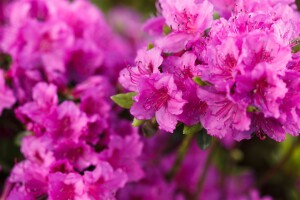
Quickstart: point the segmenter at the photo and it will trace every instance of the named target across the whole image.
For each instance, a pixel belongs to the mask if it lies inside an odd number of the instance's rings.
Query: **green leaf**
[[[146,49],[150,50],[154,48],[154,44],[153,43],[149,43],[148,46],[148,48]]]
[[[30,135],[34,134],[33,133],[29,131],[25,131],[18,133],[18,134],[15,139],[14,141],[17,146],[21,146],[21,143],[24,137]]]
[[[134,127],[138,127],[142,125],[145,121],[146,120],[139,120],[135,118],[134,119],[132,123],[133,128]]]
[[[0,53],[0,67],[1,69],[8,70],[10,67],[10,65],[12,61],[12,59],[10,55],[5,53]]]
[[[215,20],[220,19],[220,17],[219,13],[215,12],[214,14],[213,12],[213,19]]]
[[[300,44],[298,44],[292,47],[292,53],[296,53],[300,51]]]
[[[257,107],[253,106],[248,106],[247,108],[247,112],[251,112],[251,113],[255,112],[259,112],[259,109]]]
[[[193,76],[193,81],[200,86],[203,86],[210,85],[210,83],[203,81],[200,77],[196,76],[194,78]]]
[[[211,136],[207,134],[207,130],[203,128],[202,129],[200,132],[196,134],[196,138],[198,146],[203,150],[207,149],[211,144],[212,142],[212,136]]]
[[[172,30],[169,26],[165,25],[164,27],[163,25],[163,32],[166,36],[167,35],[172,32]]]
[[[202,129],[202,125],[200,124],[195,124],[197,125],[190,126],[184,125],[183,134],[192,134],[198,132]]]
[[[130,109],[134,102],[132,98],[134,96],[138,93],[135,92],[128,92],[130,93],[125,93],[119,94],[112,96],[111,97],[112,100],[121,107],[126,109]]]

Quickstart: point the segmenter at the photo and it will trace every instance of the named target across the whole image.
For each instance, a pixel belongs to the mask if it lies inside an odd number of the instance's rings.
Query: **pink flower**
[[[74,173],[65,174],[58,172],[49,175],[49,200],[62,200],[71,199],[78,200],[82,199],[85,187],[84,189],[84,184],[81,175]]]
[[[185,49],[189,41],[194,41],[201,37],[206,29],[210,28],[213,21],[213,5],[206,0],[202,1],[196,1],[192,0],[184,1],[174,0],[176,1],[168,0],[160,0],[160,4],[162,9],[161,12],[166,21],[166,24],[173,30],[170,34],[157,40],[156,44],[166,52],[178,52]]]
[[[15,110],[17,116],[23,123],[27,124],[27,128],[35,132],[35,134],[40,135],[44,133],[45,131],[45,122],[46,120],[49,116],[57,107],[58,99],[57,94],[57,90],[56,86],[51,84],[49,85],[45,83],[41,82],[36,85],[33,89],[32,98],[33,101],[27,103],[21,106]]]
[[[158,48],[154,48],[149,50],[143,49],[139,50],[137,54],[137,56],[135,60],[136,65],[134,66],[130,66],[124,69],[120,72],[119,80],[122,85],[127,89],[133,91],[137,91],[137,89],[140,79],[144,77],[148,77],[152,74],[160,73],[159,68],[162,64],[163,58],[161,55],[162,51]]]
[[[240,100],[248,103],[248,104],[257,108],[267,117],[279,118],[280,116],[279,106],[280,106],[279,102],[284,98],[288,90],[285,83],[280,78],[273,67],[268,64],[264,63],[255,66],[253,70],[249,73],[237,77],[236,88],[233,93],[237,93],[238,98],[243,98]]]
[[[212,23],[213,19],[212,11],[214,6],[206,0],[202,1],[198,1],[192,0],[183,1],[175,0],[176,1],[168,0],[160,0],[160,4],[162,9],[161,12],[163,16],[164,16],[166,20],[166,24],[172,28],[176,32],[184,32],[189,33],[204,32],[204,30],[210,27]]]
[[[12,198],[16,195],[17,196],[21,195],[20,196],[24,195],[24,197],[25,197],[31,200],[31,199],[35,199],[39,197],[42,197],[47,196],[47,177],[48,173],[47,168],[42,167],[40,166],[42,165],[33,163],[27,160],[26,160],[19,163],[14,167],[8,180],[11,183],[15,183],[17,186],[13,189],[12,194],[11,200],[15,200]]]
[[[86,171],[84,174],[83,179],[86,186],[85,185],[86,194],[88,197],[88,199],[115,199],[115,193],[118,189],[123,187],[127,180],[127,178],[126,174],[121,171],[123,170],[118,170],[114,171],[113,169],[108,163],[104,162],[99,162],[93,172]]]
[[[139,83],[138,90],[138,95],[134,98],[135,102],[131,108],[130,111],[132,115],[139,119],[150,119],[155,116],[160,128],[161,129],[170,132],[174,130],[177,123],[177,116],[182,113],[182,107],[186,103],[182,98],[182,91],[178,90],[176,84],[174,83],[174,79],[172,75],[164,74],[153,74],[151,77],[142,79]]]
[[[261,139],[265,139],[265,136],[267,136],[271,138],[276,141],[281,142],[285,140],[286,134],[284,127],[280,121],[274,118],[269,118],[265,117],[261,114],[256,114],[252,115],[252,121],[251,128],[256,135]]]
[[[51,142],[46,138],[41,137],[37,138],[32,135],[28,135],[30,136],[25,136],[22,141],[21,151],[26,158],[28,160],[32,162],[32,163],[36,163],[44,167],[49,167],[55,160],[55,158],[52,151],[51,150]]]
[[[0,114],[1,116],[2,112],[4,109],[8,109],[12,107],[16,100],[12,91],[8,86],[6,86],[4,77],[4,73],[1,69],[0,71]]]
[[[198,76],[199,75],[199,71],[197,65],[196,67],[196,63],[197,57],[193,53],[187,52],[180,56],[170,56],[164,59],[164,61],[162,67],[163,72],[166,72],[174,75],[174,79],[176,83],[180,89],[186,89],[183,87],[191,85],[192,79],[194,76]]]
[[[186,87],[187,90],[183,93],[183,98],[187,101],[185,105],[184,103],[183,110],[183,112],[178,116],[178,120],[186,124],[187,125],[191,126],[203,121],[207,111],[207,106],[206,102],[200,99],[195,92],[197,89],[198,85],[194,84]]]
[[[209,0],[214,6],[214,10],[222,17],[226,18],[227,20],[231,15],[231,14],[234,9],[236,5],[236,1],[234,0]]]
[[[80,136],[85,134],[86,132],[87,118],[85,114],[86,113],[81,112],[78,108],[73,102],[66,101],[61,104],[58,107],[46,120],[45,124],[47,134],[55,141],[65,140],[66,138],[70,138],[71,140],[75,142],[79,141]]]
[[[115,170],[120,170],[124,171],[127,175],[128,177],[128,181],[137,181],[142,178],[144,174],[138,162],[137,161],[138,156],[142,153],[142,149],[143,145],[139,139],[138,135],[135,133],[136,134],[129,135],[124,138],[120,137],[117,135],[113,135],[110,137],[110,141],[108,145],[108,149],[101,152],[100,157],[102,160],[106,160]]]
[[[257,64],[263,63],[267,63],[271,65],[274,72],[281,75],[284,74],[287,65],[292,56],[290,48],[288,45],[277,42],[273,35],[267,34],[260,31],[256,31],[248,35],[244,39],[240,58],[239,63],[242,64],[244,69],[239,68],[242,73],[248,73],[249,71],[254,69]]]
[[[96,159],[96,154],[91,147],[83,142],[75,143],[71,141],[65,141],[55,145],[55,146],[53,150],[53,154],[57,160],[68,160],[71,165],[77,170],[82,171],[92,165],[96,164],[97,157]]]
[[[246,111],[246,105],[241,104],[233,101],[227,98],[226,93],[216,91],[216,90],[210,87],[205,88],[198,88],[197,95],[198,93],[198,97],[206,103],[208,107],[204,119],[202,120],[202,124],[209,134],[217,137],[222,138],[227,134],[234,134],[237,130],[241,131],[245,131],[249,130],[250,125],[251,121]]]
[[[200,65],[201,77],[202,79],[211,83],[217,88],[224,90],[229,86],[230,88],[234,84],[236,75],[239,71],[238,66],[238,62],[240,55],[240,50],[238,46],[237,47],[238,40],[229,37],[222,41],[221,45],[210,45],[207,47],[208,65]]]

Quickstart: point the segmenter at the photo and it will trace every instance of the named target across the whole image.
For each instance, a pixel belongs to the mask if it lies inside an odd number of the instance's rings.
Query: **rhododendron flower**
[[[93,199],[114,199],[115,193],[117,189],[123,187],[127,180],[127,175],[126,177],[125,173],[120,170],[118,170],[114,171],[110,165],[108,163],[104,162],[99,162],[94,170],[95,171],[91,172],[86,171],[83,177],[86,184],[86,189],[87,197]]]
[[[80,111],[76,105],[72,102],[70,102],[66,101],[59,105],[55,112],[54,112],[49,116],[48,117],[45,123],[46,123],[46,130],[48,135],[56,141],[70,137],[73,141],[77,142],[82,134],[85,134],[87,122],[87,118],[85,114]]]
[[[6,85],[5,80],[4,74],[5,74],[3,70],[0,70],[0,115],[1,115],[3,110],[11,108],[16,101],[15,97],[12,90]]]
[[[99,12],[98,7],[86,0],[16,0],[7,2],[5,8],[0,2],[0,51],[12,59],[0,67],[0,135],[3,130],[17,136],[6,145],[10,148],[19,148],[20,152],[13,156],[14,161],[7,165],[0,160],[0,170],[6,173],[7,179],[0,198],[10,200],[33,200],[38,199],[61,200],[115,200],[119,199],[164,200],[207,199],[270,200],[269,196],[261,197],[260,192],[266,193],[265,183],[270,179],[262,175],[263,171],[274,173],[284,164],[258,168],[248,164],[245,158],[252,146],[247,142],[238,145],[234,142],[255,137],[261,140],[267,139],[279,142],[284,141],[288,134],[298,136],[300,132],[300,42],[299,36],[300,24],[300,15],[293,0],[157,0],[158,16],[153,16],[142,26],[142,17],[134,11],[124,8],[117,8],[106,13]],[[149,33],[149,37],[138,31],[140,27]],[[299,139],[287,152],[296,148]],[[254,148],[259,152],[264,151],[258,145]],[[151,138],[141,138],[159,133]],[[293,178],[289,183],[296,182]]]
[[[131,181],[135,181],[140,180],[143,176],[144,174],[142,170],[136,160],[137,157],[141,154],[142,150],[142,145],[139,141],[139,137],[136,135],[132,135],[134,136],[128,136],[123,139],[121,137],[115,136],[111,136],[109,145],[111,149],[105,150],[101,153],[100,158],[109,162],[114,169],[120,169],[124,171],[127,175],[129,180]],[[126,152],[126,154],[123,153]]]
[[[202,1],[196,1],[192,0],[184,1],[174,0],[176,1],[166,0],[161,0],[159,1],[161,8],[161,14],[165,19],[167,25],[173,30],[170,34],[165,37],[163,37],[156,41],[156,44],[166,52],[177,52],[185,49],[188,42],[196,40],[201,37],[206,29],[210,28],[213,20],[213,5],[206,0]],[[172,43],[169,42],[172,41]]]
[[[179,89],[178,91],[173,76],[165,74],[157,74],[150,77],[142,79],[139,83],[138,89],[139,93],[136,97],[134,97],[135,102],[131,108],[130,112],[139,119],[150,119],[155,116],[158,123],[161,129],[170,132],[174,130],[177,123],[177,115],[182,114],[182,108],[185,102],[182,98],[182,93]]]
[[[9,2],[5,8],[5,26],[1,26],[0,49],[12,57],[12,62],[5,74],[1,69],[0,84],[0,113],[5,109],[11,108],[16,101],[16,109],[12,110],[15,114],[17,119],[22,122],[21,129],[21,152],[24,156],[23,160],[16,162],[7,181],[3,198],[8,200],[23,199],[29,200],[36,199],[115,199],[116,192],[127,183],[141,179],[144,174],[138,161],[143,145],[136,130],[132,128],[129,121],[121,118],[121,110],[114,107],[109,97],[115,93],[117,75],[126,63],[132,64],[136,47],[130,46],[130,42],[116,34],[106,22],[103,14],[92,4],[88,1],[82,0],[71,1],[63,0],[20,0]],[[151,58],[140,58],[146,68],[156,65],[157,70],[162,61],[160,50],[153,50],[154,57],[158,59],[158,64],[152,62]],[[143,38],[136,38],[136,43],[142,43]]]
[[[264,113],[265,117],[272,116],[276,118],[279,118],[280,114],[279,108],[280,104],[279,105],[280,100],[284,98],[287,91],[286,85],[283,80],[278,77],[278,74],[274,73],[274,69],[271,65],[267,64],[260,64],[255,67],[251,72],[251,73],[240,76],[237,77],[236,88],[235,92],[237,93],[239,98],[243,101],[248,103],[252,106],[254,106]]]
[[[236,102],[232,101],[226,97],[226,94],[216,91],[212,88],[203,89],[199,88],[197,92],[200,99],[207,103],[208,107],[204,118],[202,121],[203,126],[206,128],[209,134],[219,137],[223,137],[227,134],[234,134],[236,130],[243,131],[248,130],[251,122],[249,117],[246,111],[247,108],[245,104],[240,104]]]
[[[75,173],[63,174],[59,172],[55,173],[54,173],[49,176],[49,200],[56,200],[72,199],[76,200],[83,199],[84,187],[83,181],[81,176]]]
[[[161,50],[158,48],[154,48],[149,50],[143,49],[139,50],[135,61],[136,65],[134,66],[129,66],[129,67],[122,70],[120,74],[119,80],[122,85],[127,89],[129,90],[136,91],[139,83],[140,79],[144,77],[148,77],[153,73],[160,73],[159,68],[162,63],[163,59],[161,55]]]
[[[195,1],[159,0],[159,12],[160,16],[147,22],[145,29],[154,33],[153,43],[155,50],[160,48],[159,58],[149,55],[151,51],[139,51],[137,58],[148,58],[141,63],[156,63],[155,67],[151,69],[138,67],[134,68],[129,67],[121,72],[119,80],[126,89],[137,92],[131,110],[131,114],[138,119],[151,119],[155,116],[161,130],[172,132],[181,123],[190,126],[202,123],[208,134],[221,138],[230,135],[237,140],[248,139],[255,135],[262,139],[266,136],[281,142],[284,138],[284,132],[288,132],[293,135],[298,135],[300,130],[297,121],[299,117],[298,104],[293,103],[285,105],[289,97],[294,98],[293,87],[297,87],[297,81],[287,81],[295,70],[298,74],[299,55],[293,54],[296,49],[299,25],[297,18],[298,14],[289,0],[282,2],[269,0],[248,2],[242,0],[234,1]],[[165,89],[158,85],[160,82],[158,77],[172,77],[170,82],[174,82],[176,87],[169,86]],[[170,90],[180,98],[175,102],[169,103],[172,96]],[[221,14],[221,18],[212,19],[214,9]],[[170,110],[171,105],[176,106],[177,110]],[[159,33],[160,28],[164,30],[164,34]],[[217,6],[221,3],[229,7]],[[300,78],[294,75],[295,80]],[[170,27],[169,31],[164,27]],[[253,118],[257,117],[262,121]]]

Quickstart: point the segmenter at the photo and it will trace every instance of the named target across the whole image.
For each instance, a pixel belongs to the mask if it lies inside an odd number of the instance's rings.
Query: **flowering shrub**
[[[288,137],[287,142],[271,146],[286,139],[286,134],[298,136],[300,127],[298,95],[299,81],[299,14],[293,1],[265,0],[260,1],[230,0],[157,0],[158,15],[149,19],[143,26],[147,36],[142,31],[142,17],[133,10],[123,7],[115,7],[105,15],[88,0],[9,0],[0,2],[0,70],[0,152],[18,151],[10,159],[13,163],[3,161],[4,154],[0,156],[0,200],[114,200],[138,200],[199,200],[206,199],[269,200],[278,198],[276,192],[268,190],[266,183],[271,180],[282,188],[290,186],[292,193],[281,195],[290,200],[300,198],[297,190],[300,174],[290,172],[298,168],[297,156],[299,140]],[[289,164],[282,174],[275,175],[287,163]],[[286,185],[279,180],[283,177],[290,182]],[[253,144],[244,141],[235,143],[244,139],[252,139]]]
[[[297,94],[299,71],[297,70],[298,50],[299,15],[291,1],[213,1],[181,1],[159,0],[160,13],[158,17],[150,19],[145,26],[146,30],[156,36],[150,48],[140,50],[136,58],[136,64],[125,69],[120,74],[119,81],[127,89],[138,94],[133,98],[134,102],[130,110],[131,114],[139,120],[148,120],[155,117],[160,129],[172,133],[180,122],[188,126],[193,126],[201,123],[206,130],[208,134],[220,138],[229,135],[236,140],[250,139],[254,133],[261,139],[269,137],[277,141],[284,141],[286,133],[296,136],[300,133]],[[230,15],[228,9],[232,10]]]
[[[25,125],[26,131],[21,143],[21,151],[25,159],[15,165],[7,182],[3,198],[12,200],[21,199],[113,199],[117,190],[129,182],[138,180],[144,175],[137,160],[143,147],[136,129],[132,128],[129,122],[119,117],[121,111],[114,107],[109,97],[114,94],[117,75],[126,60],[130,61],[134,50],[126,40],[121,39],[108,25],[99,10],[89,2],[82,0],[72,2],[57,0],[52,1],[40,0],[20,0],[7,4],[5,15],[8,23],[2,29],[1,49],[12,57],[12,63],[8,71],[1,71],[0,84],[1,94],[0,111],[13,107],[17,118]],[[10,82],[10,87],[5,84],[5,80]]]

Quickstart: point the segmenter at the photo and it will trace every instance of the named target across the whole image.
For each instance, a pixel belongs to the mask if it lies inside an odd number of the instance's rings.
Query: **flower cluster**
[[[57,88],[54,84],[38,83],[33,89],[32,100],[16,109],[16,113],[19,119],[26,125],[28,132],[22,141],[21,150],[26,159],[14,167],[8,182],[14,186],[7,199],[17,199],[21,197],[28,199],[47,197],[51,199],[112,199],[116,191],[129,181],[137,181],[144,175],[136,159],[141,154],[142,146],[136,130],[131,128],[129,123],[120,119],[116,122],[115,116],[110,116],[111,107],[106,90],[110,87],[109,82],[101,76],[93,76],[75,87],[73,94],[81,102],[77,105],[72,101],[64,101],[58,104]]]
[[[120,117],[121,110],[113,105],[109,97],[115,93],[115,84],[121,67],[132,59],[132,54],[135,50],[127,41],[114,33],[99,10],[89,2],[84,0],[69,1],[65,0],[21,0],[11,2],[5,9],[6,24],[1,28],[2,36],[0,45],[2,50],[11,56],[12,60],[10,68],[0,71],[0,115],[3,109],[13,109],[16,116],[25,127],[21,144],[21,151],[24,156],[24,160],[16,163],[7,181],[2,198],[10,200],[22,199],[26,200],[37,199],[61,200],[72,199],[115,199],[115,193],[127,183],[140,180],[144,174],[138,161],[143,146],[136,128],[132,128],[129,121]]]
[[[215,0],[209,1],[205,0],[199,1],[159,0],[159,16],[151,19],[145,24],[145,30],[156,37],[150,46],[140,50],[136,58],[136,64],[122,70],[119,79],[120,83],[127,89],[138,94],[133,98],[134,103],[130,110],[131,114],[139,120],[147,120],[155,117],[160,129],[169,132],[173,132],[179,122],[191,126],[201,123],[210,135],[222,138],[228,134],[236,140],[249,139],[254,134],[261,139],[269,137],[277,141],[284,141],[286,132],[292,135],[298,135],[300,128],[299,100],[298,102],[300,81],[298,52],[299,46],[299,15],[292,0],[278,1],[274,0],[252,1],[239,0],[235,1]]]
[[[57,0],[50,1],[36,0],[23,0],[16,1],[8,5],[5,10],[7,24],[2,28],[3,36],[1,43],[1,49],[12,56],[13,62],[9,74],[15,87],[16,93],[19,101],[23,103],[28,100],[35,84],[42,81],[56,84],[61,91],[66,85],[73,85],[82,81],[95,74],[101,74],[110,76],[112,80],[117,78],[118,71],[123,67],[125,62],[131,61],[131,56],[128,52],[134,51],[120,37],[113,33],[112,29],[107,24],[104,17],[95,6],[91,6],[89,2],[84,0],[79,0],[72,2]]]

